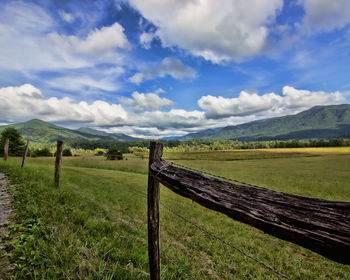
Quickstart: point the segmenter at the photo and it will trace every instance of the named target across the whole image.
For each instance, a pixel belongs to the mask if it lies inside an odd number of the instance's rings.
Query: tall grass
[[[17,186],[12,195],[16,211],[10,231],[4,238],[10,261],[16,266],[11,277],[15,279],[149,279],[148,269],[146,199],[134,193],[146,194],[147,182],[147,160],[132,158],[121,161],[106,161],[103,157],[85,156],[63,159],[62,186],[58,189],[53,186],[53,171],[54,163],[52,158],[30,158],[24,170],[20,168],[20,159],[11,159],[7,162],[0,161],[0,170],[8,174],[11,180]],[[209,160],[200,156],[196,159],[187,159],[184,154],[171,154],[164,157],[177,158],[177,162],[196,168],[202,168],[213,173],[287,192],[331,199],[350,200],[350,154],[315,153],[308,151],[296,156],[287,153],[283,150],[278,152],[278,157],[261,156],[260,151],[244,151],[247,160],[234,160],[219,152],[214,154]],[[332,261],[301,247],[265,234],[261,231],[233,220],[222,214],[209,210],[173,193],[161,186],[161,201],[182,215],[294,279],[350,279],[350,267]],[[161,247],[180,264],[198,279],[278,279],[277,275],[181,220],[161,207]],[[162,279],[188,279],[187,275],[162,254]]]

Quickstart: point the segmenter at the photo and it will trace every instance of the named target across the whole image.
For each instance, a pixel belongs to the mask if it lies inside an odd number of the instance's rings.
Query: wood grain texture
[[[4,160],[7,161],[8,157],[8,151],[9,143],[9,139],[7,138],[5,139],[4,148]]]
[[[187,197],[208,208],[225,214],[234,219],[251,225],[267,233],[302,246],[340,263],[350,264],[350,201],[334,201],[307,197],[284,193],[266,189],[253,188],[235,184],[176,167],[163,160],[159,160],[153,163],[150,168],[151,174],[167,187],[179,195]]]
[[[62,159],[63,147],[64,144],[63,141],[59,140],[57,142],[56,158],[55,163],[55,169],[54,180],[55,186],[59,187],[60,186],[61,170]]]
[[[26,160],[28,150],[30,142],[28,139],[26,145],[23,156],[22,161],[21,167],[24,168]]]
[[[159,181],[154,177],[153,177],[149,171],[148,182],[147,202],[148,210],[148,250],[149,254],[150,276],[150,280],[161,280],[160,261],[160,255],[159,232],[159,208],[160,192]],[[150,144],[149,165],[149,169],[153,163],[158,161],[161,159],[163,151],[163,144],[155,142],[151,142]]]

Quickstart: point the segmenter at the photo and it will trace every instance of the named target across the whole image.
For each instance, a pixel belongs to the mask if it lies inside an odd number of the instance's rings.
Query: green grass
[[[15,264],[12,279],[149,279],[148,273],[146,199],[131,192],[146,194],[147,182],[147,160],[131,158],[121,161],[106,161],[103,157],[85,156],[83,157],[63,158],[62,184],[59,190],[52,185],[54,158],[30,158],[24,170],[20,168],[20,159],[11,158],[7,163],[0,161],[0,171],[7,173],[17,187],[13,194],[13,203],[16,211],[10,231],[4,238],[10,261]],[[350,154],[314,153],[304,150],[299,155],[279,150],[277,158],[270,153],[255,151],[243,152],[249,160],[232,160],[234,155],[220,152],[210,154],[209,160],[201,155],[196,159],[188,159],[185,154],[166,154],[165,158],[177,158],[176,162],[240,180],[287,192],[330,199],[350,200]],[[161,186],[161,201],[179,213],[293,279],[350,279],[350,267],[336,263],[301,247],[265,234],[259,230],[231,219],[222,214],[209,210],[173,193]],[[188,224],[161,207],[161,245],[164,250],[198,279],[278,279],[277,275]],[[162,254],[162,279],[189,279],[186,275]]]

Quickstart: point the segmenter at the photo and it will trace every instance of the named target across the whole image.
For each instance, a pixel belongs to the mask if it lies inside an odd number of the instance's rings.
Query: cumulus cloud
[[[133,0],[128,0],[131,6],[138,10],[145,18],[151,22],[158,28],[155,32],[155,36],[158,36],[164,46],[177,46],[196,56],[200,56],[215,63],[219,63],[226,60],[234,60],[239,61],[246,57],[252,56],[260,53],[264,46],[269,33],[267,25],[274,21],[277,11],[281,9],[283,4],[283,0],[254,0],[250,1],[240,0],[215,0],[188,1],[166,0],[162,1],[146,0],[141,1]]]
[[[206,118],[218,119],[230,117],[254,115],[257,117],[273,117],[288,114],[297,113],[317,105],[341,104],[346,100],[341,93],[337,91],[332,93],[327,93],[323,91],[317,91],[299,90],[289,86],[284,86],[282,92],[282,96],[272,92],[261,95],[254,93],[250,93],[246,91],[242,91],[238,97],[234,98],[227,98],[208,95],[209,96],[204,96],[198,100],[198,104],[202,109],[206,110]]]
[[[68,51],[73,52],[87,54],[92,55],[103,54],[103,53],[115,50],[117,48],[126,49],[130,49],[131,45],[128,41],[124,33],[124,29],[119,23],[115,22],[113,25],[104,27],[91,31],[85,39],[81,39],[76,36],[70,35],[72,36],[61,35],[54,33],[50,33],[48,37],[52,44]]]
[[[132,93],[132,98],[119,98],[119,101],[124,104],[130,106],[132,106],[135,112],[141,112],[145,110],[143,109],[150,110],[155,110],[163,107],[167,107],[172,105],[175,103],[174,102],[166,98],[162,98],[156,93],[140,93],[136,91]]]
[[[305,12],[305,16],[302,23],[301,27],[306,29],[307,32],[314,31],[332,31],[333,29],[346,27],[345,26],[350,23],[350,1],[346,0],[328,1],[330,0],[298,0],[303,5]]]
[[[88,123],[94,125],[104,125],[113,123],[117,124],[122,122],[127,119],[127,113],[120,104],[112,104],[99,100],[89,104],[83,101],[75,104],[72,99],[66,97],[61,99],[56,97],[46,98],[39,89],[30,84],[25,84],[18,87],[5,87],[0,89],[0,118],[6,122],[10,122],[35,118],[40,118],[47,121],[64,122],[75,122]]]
[[[0,88],[0,122],[8,123],[26,120],[36,118],[51,122],[78,124],[83,124],[91,126],[117,127],[130,126],[149,128],[153,127],[162,130],[178,130],[182,128],[191,128],[205,125],[205,119],[204,112],[196,111],[188,111],[177,109],[173,109],[165,112],[157,110],[153,111],[147,111],[140,113],[131,113],[126,111],[121,104],[112,104],[101,100],[97,100],[91,103],[83,101],[79,102],[75,102],[70,98],[45,97],[39,89],[30,84],[26,84],[16,87],[8,87]],[[149,96],[140,94],[135,96],[143,101],[143,106],[152,106],[144,101],[148,101]],[[159,99],[164,103],[171,103],[171,100]]]
[[[171,105],[172,101],[165,98],[161,98],[155,93],[142,93],[134,92],[132,97],[123,101],[134,108],[138,106],[147,110],[130,112],[120,104],[114,104],[99,100],[89,103],[84,101],[76,102],[69,98],[46,97],[39,89],[29,83],[21,86],[0,88],[0,123],[8,123],[22,121],[34,118],[38,118],[49,122],[64,123],[74,125],[84,125],[92,127],[102,127],[106,130],[126,133],[135,136],[143,136],[151,138],[164,136],[181,135],[203,129],[239,124],[255,120],[300,112],[316,105],[338,104],[343,102],[344,98],[340,92],[327,93],[322,91],[316,92],[305,90],[299,90],[289,86],[284,87],[282,96],[272,93],[265,94],[260,96],[255,93],[242,92],[238,98],[229,98],[210,96],[203,96],[198,102],[202,110],[187,111],[173,108],[167,111],[161,111],[160,108]],[[153,102],[159,105],[150,104]]]
[[[190,67],[183,64],[180,60],[168,57],[164,59],[160,64],[150,64],[145,67],[142,71],[135,74],[128,80],[133,83],[138,84],[145,80],[151,80],[160,77],[162,78],[168,75],[172,76],[175,79],[182,80],[186,78],[196,78],[197,74],[195,70]]]

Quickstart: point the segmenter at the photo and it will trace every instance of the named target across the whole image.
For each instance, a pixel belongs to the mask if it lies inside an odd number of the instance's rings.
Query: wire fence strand
[[[202,170],[189,167],[173,162],[170,162],[175,166],[177,166],[182,168],[185,169],[193,171],[206,175],[220,179],[237,183],[251,187],[268,190],[273,191],[272,189],[256,185],[233,179],[226,177],[218,175],[205,171]]]
[[[196,278],[190,273],[182,266],[172,257],[165,252],[162,248],[160,248],[161,252],[168,258],[179,268],[184,272],[190,277],[193,279],[197,280],[197,278]]]
[[[247,253],[237,247],[233,245],[202,227],[191,221],[175,211],[161,201],[160,200],[160,204],[170,212],[184,221],[199,229],[199,230],[218,240],[224,244],[239,252],[243,255],[266,268],[267,269],[273,272],[281,277],[285,279],[293,280],[275,269],[254,257],[251,256]],[[205,174],[235,182],[239,182],[239,181],[213,174],[200,170],[184,166],[173,162],[169,162],[164,168],[172,164],[187,169]],[[147,195],[136,192],[128,188],[114,183],[109,180],[104,179],[104,181],[123,189],[128,192],[147,199]],[[173,260],[174,264],[180,268],[190,276],[194,279],[192,275],[185,271],[183,267],[175,263],[175,260],[170,257],[165,251],[161,249],[164,254],[168,257]],[[250,186],[266,189],[266,188],[245,183]],[[89,173],[79,170],[79,172],[84,173],[90,175]],[[131,227],[131,229],[138,232],[138,230]],[[127,223],[123,223],[130,227]],[[158,171],[161,172],[162,170]]]
[[[88,200],[96,206],[98,207],[117,221],[136,233],[145,243],[147,239],[146,235],[142,234],[139,230],[132,226],[127,222],[120,218],[112,212],[108,210],[108,209],[104,207],[98,202],[90,196],[84,192],[77,186],[69,182],[67,184],[74,189],[76,193],[78,193],[86,199]],[[192,274],[181,265],[172,257],[168,254],[166,252],[164,249],[160,248],[160,249],[165,256],[170,259],[173,264],[179,268],[190,277],[193,279],[198,280]],[[143,197],[147,197],[145,195],[139,194]]]
[[[251,256],[242,250],[235,246],[229,243],[223,239],[214,234],[202,227],[191,221],[175,211],[166,205],[162,202],[160,202],[161,205],[173,214],[180,218],[184,221],[188,223],[221,242],[239,252],[245,256],[273,272],[283,278],[290,280],[292,280],[292,279],[286,276],[258,259]]]

